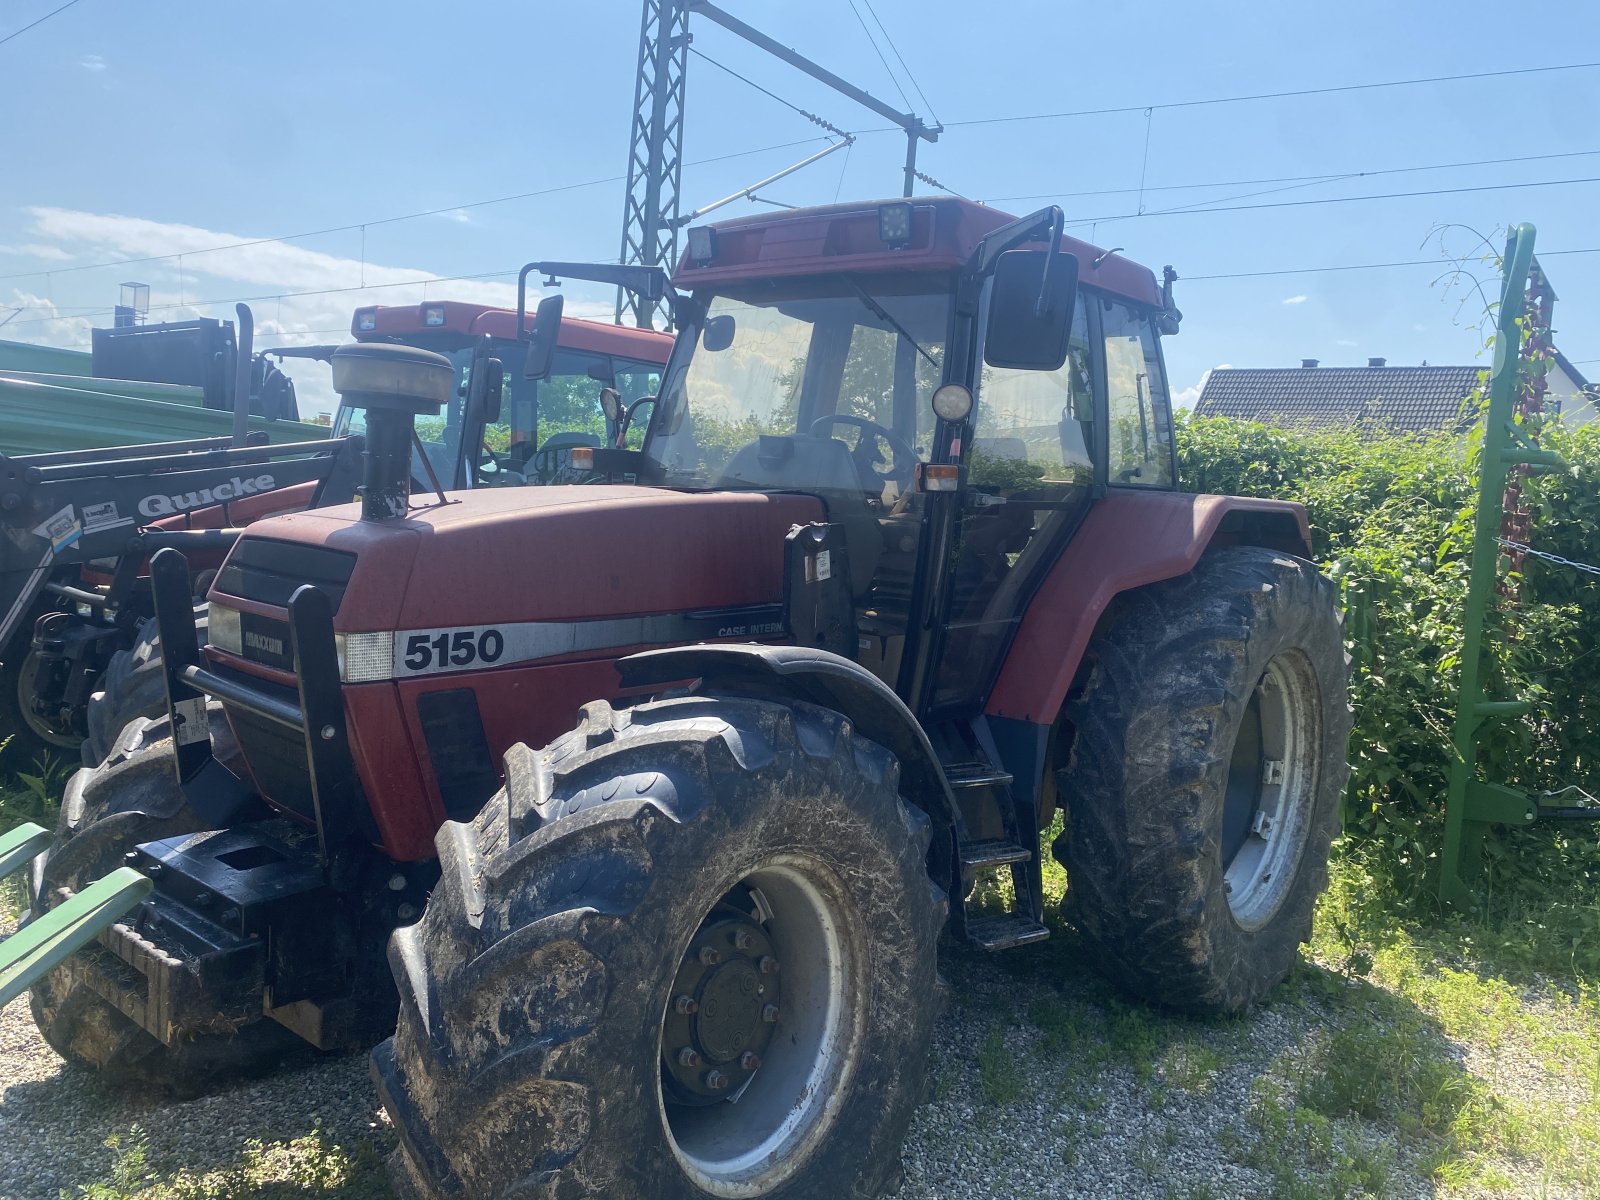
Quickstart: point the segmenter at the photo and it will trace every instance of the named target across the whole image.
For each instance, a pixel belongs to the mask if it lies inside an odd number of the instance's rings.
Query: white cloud
[[[437,214],[441,218],[460,224],[472,224],[472,219],[469,213],[463,209],[457,208],[444,211]]]
[[[1213,370],[1230,369],[1231,364],[1224,363],[1204,372],[1196,384],[1189,387],[1176,389],[1172,394],[1171,401],[1174,409],[1193,409],[1199,398]]]
[[[1307,301],[1308,295],[1300,294],[1286,298],[1281,301],[1282,305],[1296,305],[1301,304]]]
[[[69,261],[73,256],[59,246],[41,243],[25,243],[6,245],[0,244],[0,254],[33,257],[53,261]]]
[[[104,72],[107,68],[107,63],[101,55],[91,54],[85,56],[79,60],[80,67],[91,72]]]
[[[67,315],[49,298],[13,288],[7,298],[0,301],[0,339],[43,345],[64,346],[72,348],[87,348],[91,342],[91,321],[87,318]],[[22,310],[9,320],[12,308]]]
[[[1350,348],[1354,348],[1360,344],[1356,341],[1347,339],[1337,339],[1335,344],[1341,347]]]

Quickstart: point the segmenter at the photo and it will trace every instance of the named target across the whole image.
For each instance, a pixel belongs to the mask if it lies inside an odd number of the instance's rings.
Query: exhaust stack
[[[409,506],[414,418],[419,415],[436,415],[450,399],[455,373],[450,361],[437,353],[402,345],[359,343],[339,347],[331,357],[333,387],[349,405],[366,411],[366,447],[364,479],[360,489],[363,520],[380,521],[404,519]]]

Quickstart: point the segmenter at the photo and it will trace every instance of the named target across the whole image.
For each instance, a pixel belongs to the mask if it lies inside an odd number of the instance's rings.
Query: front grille
[[[316,819],[310,768],[302,734],[236,705],[224,703],[225,708],[240,746],[261,793],[280,806],[308,820]],[[299,703],[295,691],[251,676],[249,683],[252,689],[292,703]]]
[[[319,547],[248,536],[238,542],[219,573],[214,586],[218,592],[279,607],[286,607],[295,590],[303,584],[315,585],[327,595],[333,611],[337,613],[356,561],[355,554]]]

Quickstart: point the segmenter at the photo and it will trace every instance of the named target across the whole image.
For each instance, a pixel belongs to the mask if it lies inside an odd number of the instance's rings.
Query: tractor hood
[[[212,595],[226,604],[267,615],[281,611],[294,587],[310,581],[326,588],[335,604],[335,629],[341,633],[477,627],[512,622],[565,622],[654,613],[686,613],[781,603],[785,538],[791,526],[824,519],[823,503],[813,497],[742,492],[679,492],[647,487],[570,485],[452,493],[450,503],[419,509],[405,521],[359,521],[359,505],[346,505],[266,519],[251,526],[219,574]]]

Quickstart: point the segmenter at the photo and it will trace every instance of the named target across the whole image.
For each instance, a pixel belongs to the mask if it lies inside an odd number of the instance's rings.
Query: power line
[[[939,124],[938,118],[915,76],[903,58],[884,24],[874,8],[871,0],[862,0],[908,79],[935,124]]]
[[[853,135],[766,88],[762,85],[698,50],[691,45],[688,50],[697,57],[786,107],[827,131],[851,139]]]
[[[3,45],[35,27],[77,4],[81,0],[68,0],[64,4],[0,39],[0,45]]]
[[[847,0],[848,5],[855,16],[876,55],[879,59],[907,110],[911,108],[911,104],[893,71],[879,47],[871,31],[856,5],[854,0]]]
[[[1148,186],[1143,190],[1151,192],[1288,183],[1322,183],[1377,176],[1528,162],[1553,160],[1600,155],[1600,149],[1486,159],[1394,168],[1372,169],[1313,175],[1305,175]],[[1043,199],[1068,199],[1097,196],[1134,194],[1138,189],[1134,187],[1074,192],[1054,192],[990,197],[984,203],[994,204]]]
[[[1157,103],[1142,103],[1091,109],[980,118],[945,123],[950,128],[1128,113],[1143,113],[1146,109],[1163,110],[1280,99],[1451,82],[1600,68],[1600,61],[1546,66],[1328,86],[1263,93],[1246,94]]]
[[[1449,268],[1450,264],[1447,260],[1436,258],[1423,260],[1406,260],[1378,263],[1343,264],[1313,267],[1302,267],[1202,275],[1186,275],[1182,277],[1185,283],[1291,275],[1428,266],[1439,268]],[[1600,247],[1580,249],[1549,251],[1540,251],[1539,257],[1546,258],[1561,256],[1595,254],[1600,253]]]
[[[1365,201],[1484,192],[1593,183],[1600,182],[1600,177],[1586,177],[1576,179],[1533,181],[1518,183],[1473,186],[1304,200],[1270,202],[1261,204],[1221,206],[1208,208],[1186,207],[1130,213],[1111,214],[1072,220],[1069,225],[1080,226],[1111,221],[1168,215],[1196,215],[1347,203]]]
[[[624,175],[603,178],[489,199],[449,205],[420,211],[279,236],[258,238],[165,254],[122,259],[0,275],[0,281],[48,276],[129,265],[165,261],[278,242],[284,242],[354,230],[559,193],[624,181]],[[819,139],[813,137],[692,161],[685,166],[705,165],[811,143]]]

